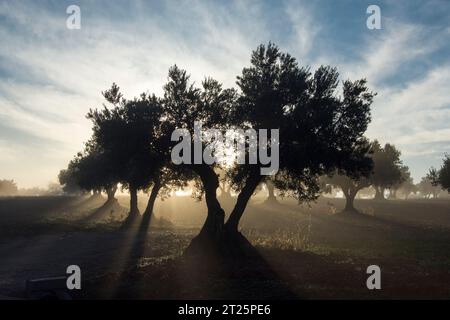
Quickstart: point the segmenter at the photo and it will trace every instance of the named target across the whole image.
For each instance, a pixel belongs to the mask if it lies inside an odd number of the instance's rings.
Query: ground
[[[183,250],[198,232],[205,215],[204,204],[187,197],[157,202],[156,215],[147,231],[137,227],[121,228],[126,212],[126,198],[119,198],[118,204],[99,210],[105,199],[81,197],[20,197],[0,199],[0,296],[25,297],[25,280],[60,275],[64,275],[67,265],[78,264],[82,269],[83,288],[73,296],[78,299],[101,298],[186,299],[312,299],[431,298],[450,299],[450,203],[449,199],[425,200],[420,199],[379,201],[356,199],[355,204],[361,215],[338,214],[344,204],[342,199],[321,198],[317,203],[299,206],[292,199],[269,205],[264,204],[264,199],[256,198],[250,203],[242,222],[242,232],[256,248],[258,255],[252,259],[226,261],[182,256]],[[380,266],[382,273],[382,290],[368,290],[366,286],[366,268],[373,264]],[[232,206],[226,202],[225,208]]]

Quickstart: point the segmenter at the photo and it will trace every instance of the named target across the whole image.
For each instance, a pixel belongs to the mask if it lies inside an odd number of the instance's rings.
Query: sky
[[[84,117],[90,108],[100,108],[103,102],[101,92],[115,82],[120,86],[125,96],[131,98],[145,92],[160,94],[170,66],[174,64],[186,69],[196,83],[209,76],[221,81],[226,88],[235,86],[236,77],[249,62],[251,53],[259,44],[271,41],[296,58],[300,64],[314,69],[323,64],[337,67],[342,80],[366,78],[370,88],[378,93],[372,107],[372,121],[367,132],[369,138],[394,144],[402,151],[402,160],[410,169],[416,183],[431,166],[439,167],[445,153],[450,153],[450,1],[442,0],[418,1],[414,0],[368,1],[331,0],[301,1],[51,1],[0,0],[0,179],[14,179],[21,188],[36,186],[45,187],[52,181],[57,181],[57,174],[83,146],[91,133],[90,122]],[[365,22],[370,15],[366,12],[368,5],[378,5],[381,11],[381,29],[368,29]],[[68,5],[79,5],[81,14],[81,29],[67,29]]]

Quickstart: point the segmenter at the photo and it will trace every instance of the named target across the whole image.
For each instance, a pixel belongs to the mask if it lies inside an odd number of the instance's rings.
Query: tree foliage
[[[372,145],[374,168],[373,173],[370,178],[372,184],[376,190],[376,199],[384,199],[384,190],[390,188],[403,182],[402,171],[402,162],[400,158],[401,152],[393,145],[386,143],[384,147],[381,146],[377,140]]]
[[[441,168],[439,171],[439,181],[443,189],[448,190],[446,191],[450,192],[450,156],[448,155],[447,154],[443,160],[443,163]]]

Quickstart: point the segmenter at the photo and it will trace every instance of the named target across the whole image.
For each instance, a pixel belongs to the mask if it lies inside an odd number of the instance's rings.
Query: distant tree
[[[13,181],[15,180],[9,180],[3,179],[5,180],[0,180],[0,196],[12,196],[17,195],[18,191],[18,188],[16,182]]]
[[[58,183],[54,182],[50,182],[48,185],[47,190],[47,194],[55,196],[60,195],[63,193],[62,186]]]
[[[334,186],[341,188],[342,191],[346,200],[345,206],[343,210],[344,213],[359,213],[354,207],[354,200],[358,192],[362,189],[371,185],[368,179],[364,177],[358,178],[352,178],[348,176],[339,174],[335,174],[330,178],[329,183]]]
[[[218,173],[219,179],[220,198],[224,200],[224,201],[228,201],[232,198],[231,193],[231,185],[227,179],[226,170],[225,170],[221,168],[216,168],[216,172]]]
[[[278,201],[275,195],[275,187],[272,181],[269,180],[271,179],[267,179],[265,183],[266,188],[268,193],[268,196],[266,200],[266,203],[277,203]]]
[[[399,166],[401,174],[401,178],[389,188],[389,198],[392,199],[397,199],[397,193],[399,189],[403,189],[403,191],[406,191],[406,189],[413,189],[412,185],[412,180],[410,172],[408,166],[404,165]]]
[[[131,100],[125,100],[122,95],[118,86],[114,83],[111,88],[102,93],[106,100],[111,104],[112,108],[105,107],[100,110],[91,110],[86,117],[93,122],[93,130],[92,143],[101,153],[108,162],[109,173],[102,174],[102,177],[111,178],[116,184],[120,182],[124,188],[130,191],[130,218],[135,219],[139,214],[137,194],[139,190],[146,190],[156,186],[154,193],[158,193],[161,187],[160,176],[163,165],[163,159],[160,153],[158,137],[161,114],[161,106],[158,99],[153,95],[142,94],[139,98]],[[152,199],[157,197],[153,195]]]
[[[225,181],[220,180],[219,188],[221,192],[220,196],[223,198],[228,198],[229,200],[232,196],[231,195],[231,186]]]
[[[373,198],[375,194],[375,190],[372,185],[368,187],[364,188],[360,190],[357,194],[357,198]]]
[[[19,189],[18,194],[22,196],[42,196],[46,194],[46,190],[42,188],[36,187],[30,187],[32,188],[27,188]]]
[[[424,197],[428,199],[432,197],[435,199],[437,198],[440,191],[441,190],[439,176],[440,174],[438,170],[437,170],[433,167],[431,167],[428,172],[426,176],[422,178],[421,182],[419,183],[418,188],[421,193]]]
[[[369,187],[372,184],[368,178],[371,172],[373,164],[371,161],[367,165],[359,167],[354,167],[346,170],[342,168],[338,170],[332,175],[328,177],[325,181],[333,187],[337,187],[341,189],[343,193],[346,200],[345,206],[342,213],[358,213],[354,206],[354,200],[357,194],[361,189]],[[365,146],[361,146],[366,153],[367,158],[371,157],[371,146],[368,142]],[[357,154],[361,154],[361,152],[356,152]]]
[[[183,170],[182,168],[178,168],[170,164],[168,164],[159,168],[159,174],[155,175],[153,183],[151,186],[151,192],[148,187],[143,190],[149,193],[149,197],[146,208],[143,214],[145,217],[149,218],[152,216],[156,199],[159,197],[164,200],[164,199],[168,198],[173,190],[182,189],[187,187],[189,182],[193,178],[189,171]]]
[[[437,198],[441,188],[440,177],[440,173],[436,168],[432,167],[431,167],[428,172],[426,177],[430,182],[433,188],[433,198]]]
[[[376,140],[372,146],[373,152],[373,160],[374,166],[373,173],[370,177],[371,182],[376,191],[375,199],[380,200],[384,200],[384,191],[395,185],[399,184],[403,181],[401,168],[402,164],[400,157],[401,153],[396,147],[387,143],[383,148]]]
[[[110,165],[109,160],[95,145],[93,141],[89,141],[84,151],[77,154],[69,163],[67,169],[61,170],[58,177],[64,192],[71,194],[78,194],[81,192],[93,192],[95,196],[104,190],[107,194],[107,204],[115,200],[114,196],[117,189],[117,181],[113,173],[113,169]]]
[[[62,187],[63,192],[67,194],[80,194],[84,192],[80,187],[78,182],[77,173],[78,173],[73,162],[74,161],[71,161],[66,169],[62,169],[59,173],[58,176],[58,180]]]
[[[431,197],[436,198],[437,198],[438,194],[439,194],[440,188],[439,186],[435,186],[429,176],[428,175],[424,177],[423,177],[420,182],[417,186],[417,188],[421,195],[426,199],[430,199]]]
[[[410,175],[405,176],[405,180],[400,186],[398,190],[398,192],[404,195],[405,199],[406,200],[407,200],[411,193],[416,193],[418,190],[416,185],[414,184],[413,179]]]
[[[336,188],[331,185],[329,181],[330,179],[330,177],[326,175],[322,175],[324,176],[319,177],[317,181],[318,183],[319,188],[319,192],[322,194],[328,194],[333,198],[337,196],[337,189],[339,189],[339,187]]]
[[[130,219],[136,218],[139,214],[137,194],[140,189],[150,194],[144,214],[147,220],[151,217],[158,194],[163,198],[168,196],[171,190],[185,187],[192,176],[186,169],[175,166],[170,160],[171,133],[170,128],[162,118],[162,107],[161,100],[154,95],[143,94],[138,98],[131,100],[124,99],[117,84],[113,84],[111,88],[102,93],[106,100],[111,104],[112,108],[105,107],[101,110],[90,110],[87,116],[93,123],[93,133],[92,140],[94,145],[99,149],[106,160],[107,170],[102,170],[101,175],[103,180],[118,182],[130,192]]]
[[[443,160],[443,164],[440,170],[439,171],[439,181],[443,189],[448,190],[446,191],[450,192],[450,155],[446,155],[444,159]]]
[[[432,193],[432,187],[431,183],[426,177],[422,177],[421,181],[416,185],[417,189],[420,193],[425,199],[429,199],[431,197]]]

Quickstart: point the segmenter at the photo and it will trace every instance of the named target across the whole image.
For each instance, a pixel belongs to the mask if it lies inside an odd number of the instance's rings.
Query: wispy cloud
[[[435,51],[442,42],[442,37],[438,34],[434,34],[432,29],[425,28],[422,26],[396,22],[395,20],[386,18],[384,21],[384,30],[377,31],[368,33],[361,51],[360,59],[352,68],[348,68],[348,76],[351,78],[358,78],[365,77],[372,83],[378,86],[383,86],[383,80],[397,74],[402,67]]]

